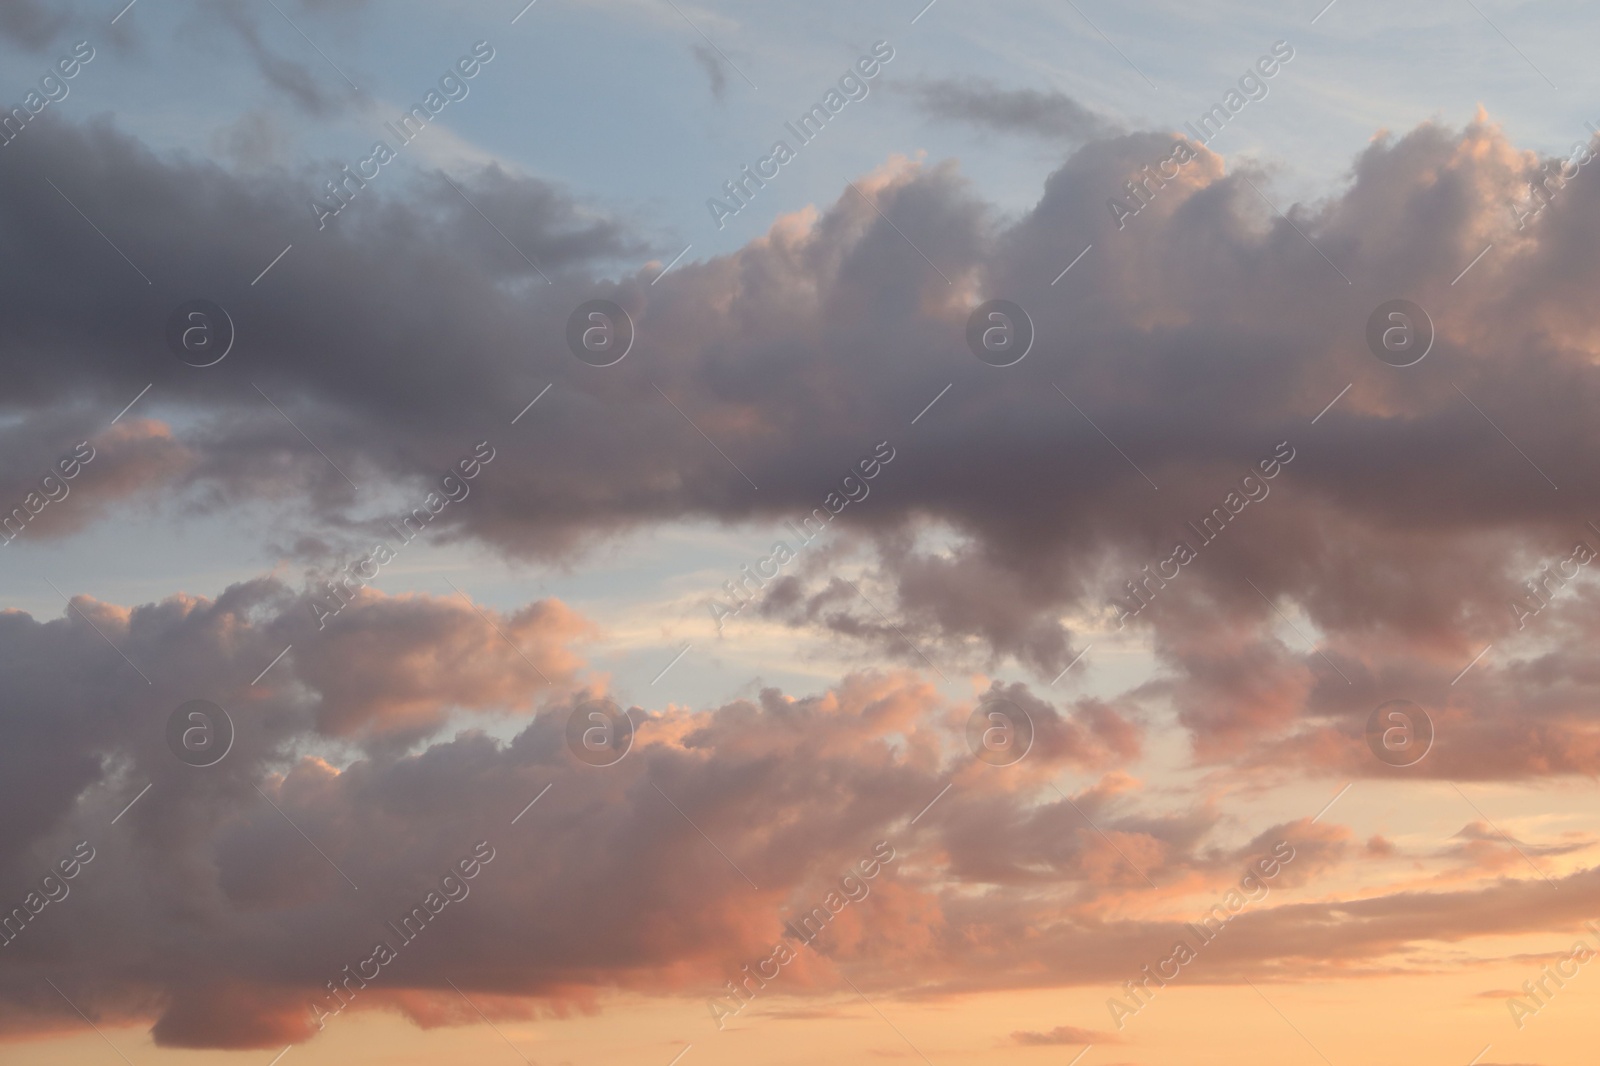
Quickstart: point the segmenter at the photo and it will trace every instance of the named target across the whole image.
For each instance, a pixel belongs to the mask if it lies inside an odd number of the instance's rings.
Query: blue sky
[[[475,40],[489,40],[498,56],[437,122],[460,143],[430,146],[445,159],[453,146],[559,182],[601,210],[622,214],[655,235],[667,259],[692,243],[691,258],[730,251],[764,231],[774,215],[836,198],[845,179],[871,170],[892,154],[960,159],[963,170],[998,203],[1019,210],[1037,199],[1040,183],[1069,148],[935,120],[916,110],[910,87],[958,71],[1008,89],[1055,90],[1130,128],[1176,129],[1216,101],[1274,40],[1287,40],[1297,51],[1262,103],[1251,107],[1216,148],[1281,167],[1283,188],[1297,198],[1336,190],[1352,157],[1380,126],[1399,130],[1434,117],[1459,126],[1482,104],[1520,145],[1556,153],[1581,136],[1600,83],[1572,42],[1593,13],[1574,3],[1481,5],[1445,0],[1395,7],[1340,0],[1311,25],[1316,5],[1017,3],[982,6],[941,0],[912,24],[918,4],[828,4],[752,9],[625,0],[582,5],[540,0],[512,26],[518,5],[473,3],[283,6],[301,31],[362,90],[358,95],[288,22],[264,4],[253,9],[261,40],[283,60],[300,64],[337,109],[322,117],[278,111],[282,93],[258,77],[238,77],[246,52],[194,5],[142,1],[120,20],[126,39],[83,20],[98,56],[58,108],[77,118],[104,111],[152,145],[209,153],[220,130],[254,110],[277,113],[278,160],[289,165],[353,160]],[[713,226],[704,204],[743,163],[751,163],[876,40],[888,40],[897,51],[865,101],[855,103],[724,231]],[[759,89],[723,66],[720,97],[693,50],[705,47],[702,31]],[[11,52],[9,94],[19,98],[39,57]]]

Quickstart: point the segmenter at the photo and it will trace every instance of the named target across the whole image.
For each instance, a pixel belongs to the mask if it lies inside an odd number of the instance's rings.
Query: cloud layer
[[[645,239],[549,183],[499,169],[376,179],[321,231],[308,204],[335,167],[239,172],[149,151],[107,121],[33,129],[0,176],[0,281],[17,311],[0,319],[0,433],[19,462],[0,484],[19,503],[79,439],[102,452],[23,536],[63,536],[137,500],[210,511],[267,500],[323,562],[369,548],[484,440],[497,454],[428,535],[469,539],[509,557],[572,561],[604,539],[675,520],[776,524],[812,513],[878,440],[897,457],[838,521],[843,546],[865,558],[884,614],[845,587],[832,552],[808,556],[762,595],[761,615],[894,663],[804,695],[771,690],[715,708],[637,707],[637,749],[609,769],[582,765],[564,739],[571,710],[607,688],[581,652],[595,625],[553,599],[498,618],[462,601],[360,591],[321,629],[326,590],[259,578],[210,600],[184,595],[130,609],[80,596],[60,619],[0,613],[0,683],[14,707],[0,754],[0,885],[18,902],[59,854],[88,839],[97,858],[4,949],[0,1027],[25,1033],[65,1017],[40,976],[48,970],[93,1018],[146,1020],[169,1047],[269,1047],[311,1036],[314,999],[481,840],[496,851],[459,902],[353,999],[432,1025],[460,1020],[444,975],[463,971],[507,1013],[591,1008],[619,988],[711,995],[877,840],[904,856],[782,979],[792,991],[834,988],[836,975],[903,994],[1126,981],[1132,960],[1164,957],[1197,901],[1219,898],[1280,839],[1297,849],[1277,892],[1397,854],[1299,812],[1240,835],[1209,801],[1172,803],[1125,772],[1162,723],[1176,722],[1195,762],[1265,784],[1302,774],[1386,775],[1362,738],[1372,708],[1403,695],[1433,714],[1437,747],[1413,772],[1452,780],[1552,778],[1600,770],[1590,717],[1598,604],[1584,579],[1545,584],[1531,620],[1509,606],[1592,530],[1594,340],[1588,312],[1600,194],[1574,179],[1525,230],[1511,211],[1540,165],[1482,118],[1462,131],[1427,126],[1372,142],[1339,195],[1313,206],[1281,204],[1268,175],[1203,152],[1119,225],[1106,204],[1174,148],[1164,133],[1103,134],[1072,153],[1023,217],[1003,218],[950,165],[894,161],[735,253],[660,273]],[[1280,901],[1241,914],[1194,978],[1430,971],[1439,943],[1551,929],[1594,913],[1588,840],[1525,842],[1540,858],[1566,858],[1559,894],[1515,865],[1511,841],[1475,822],[1462,830],[1428,886],[1398,875],[1363,897]],[[1162,672],[1112,699],[1046,699],[1050,679],[1125,612]],[[201,294],[230,309],[238,350],[203,371],[175,361],[161,340],[171,308]],[[197,697],[229,707],[239,734],[227,760],[203,771],[175,760],[163,738],[171,708]],[[983,696],[1025,707],[1039,732],[1030,758],[1006,771],[973,759],[961,737]],[[1025,361],[996,369],[966,350],[968,314],[994,296],[1026,307],[1038,337]],[[626,307],[639,335],[628,359],[597,369],[565,349],[568,315],[595,297]],[[1395,369],[1366,350],[1368,316],[1398,296],[1426,307],[1438,336],[1422,364]],[[1037,683],[982,681],[964,702],[939,695],[925,667],[973,672],[1017,665]],[[1244,475],[1275,454],[1282,466],[1248,505],[1229,502]],[[1227,527],[1212,540],[1190,526],[1220,507]],[[138,415],[100,428],[152,380]],[[1070,769],[1092,782],[1069,796],[1051,783]],[[290,240],[297,247],[257,285],[250,279]],[[536,418],[509,422],[547,384]],[[481,716],[511,738],[454,725]],[[1195,558],[1162,571],[1181,538]],[[1014,1037],[1053,1044],[1073,1027]]]

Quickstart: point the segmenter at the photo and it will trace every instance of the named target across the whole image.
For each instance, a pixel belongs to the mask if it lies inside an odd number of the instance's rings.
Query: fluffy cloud
[[[1084,705],[1065,715],[1017,685],[998,693],[1031,711],[1040,734],[1035,753],[1012,768],[976,762],[961,735],[971,703],[951,706],[913,673],[851,676],[823,694],[796,698],[773,691],[707,711],[637,709],[636,749],[611,768],[582,765],[566,750],[566,719],[580,700],[603,691],[563,646],[587,630],[556,604],[533,605],[493,624],[452,601],[364,596],[322,638],[311,637],[255,686],[249,680],[309,614],[305,596],[263,579],[208,601],[186,597],[128,609],[79,598],[73,617],[41,623],[15,611],[0,615],[0,677],[13,697],[1,796],[0,882],[20,903],[39,861],[83,838],[97,850],[64,900],[50,905],[4,949],[13,963],[0,981],[1,1025],[15,1033],[57,1023],[63,1005],[39,994],[45,970],[94,1018],[150,1023],[158,1043],[194,1047],[263,1047],[313,1036],[311,1001],[375,944],[480,840],[495,850],[465,895],[351,1001],[355,1009],[392,1008],[425,1025],[457,1023],[445,974],[455,973],[509,1015],[597,1008],[614,988],[710,995],[744,962],[768,953],[787,919],[815,904],[877,839],[892,842],[898,860],[785,978],[794,995],[834,989],[841,965],[864,987],[923,994],[1054,984],[1116,985],[1129,962],[1169,943],[1180,923],[1146,914],[1151,907],[1202,910],[1280,839],[1297,848],[1273,891],[1326,883],[1342,864],[1349,831],[1300,818],[1236,841],[1208,807],[1161,815],[1141,784],[1109,768],[1136,753],[1136,732],[1109,707]],[[1208,954],[1201,982],[1307,964],[1328,972],[1380,964],[1409,945],[1528,930],[1588,912],[1600,883],[1589,871],[1563,877],[1559,899],[1539,880],[1268,908],[1241,915]],[[179,763],[162,739],[170,708],[198,692],[230,708],[239,734],[227,759],[203,770]],[[498,710],[522,722],[508,742],[471,729],[439,736],[447,707]],[[353,701],[334,664],[359,672],[395,662],[408,683]],[[535,698],[495,626],[510,634],[555,681]],[[349,745],[351,731],[431,737],[418,743]],[[1101,776],[1073,796],[1050,787],[1064,769]],[[107,639],[155,682],[141,686]]]
[[[1160,714],[1176,718],[1201,763],[1235,766],[1259,782],[1312,771],[1379,773],[1360,736],[1372,706],[1405,695],[1434,712],[1442,740],[1418,773],[1483,778],[1592,773],[1600,763],[1589,722],[1596,601],[1582,582],[1559,591],[1525,634],[1507,605],[1522,581],[1587,534],[1580,486],[1593,477],[1594,340],[1586,281],[1599,269],[1600,191],[1577,181],[1524,232],[1506,208],[1538,165],[1484,121],[1374,140],[1338,196],[1279,218],[1257,196],[1268,176],[1202,155],[1119,231],[1105,201],[1173,144],[1164,134],[1107,136],[1074,152],[1023,218],[1002,218],[948,165],[888,164],[844,196],[740,249],[650,283],[644,272],[606,279],[643,241],[550,185],[491,168],[463,179],[473,199],[539,267],[513,249],[435,175],[366,190],[323,232],[313,228],[310,172],[237,175],[182,157],[157,157],[107,124],[40,126],[0,178],[0,278],[16,311],[0,322],[3,431],[18,453],[48,464],[90,411],[114,412],[152,380],[148,414],[106,432],[105,491],[65,500],[59,534],[138,494],[214,509],[263,498],[292,505],[306,544],[356,542],[384,523],[376,499],[420,497],[477,440],[509,441],[440,526],[511,556],[571,559],[597,540],[666,520],[776,521],[810,512],[872,441],[892,439],[899,455],[843,528],[841,550],[865,553],[891,623],[843,591],[821,555],[777,585],[765,617],[845,635],[906,667],[849,676],[819,695],[768,691],[713,709],[639,708],[637,750],[606,770],[579,764],[565,750],[566,715],[605,687],[578,652],[592,625],[553,600],[493,619],[460,602],[362,592],[322,631],[306,591],[269,580],[128,608],[82,597],[58,620],[0,613],[0,680],[13,710],[0,754],[0,873],[17,900],[44,856],[87,838],[100,852],[73,889],[7,948],[0,1022],[13,1033],[55,1024],[66,1008],[39,978],[47,970],[92,1017],[149,1021],[164,1045],[256,1048],[311,1035],[309,1001],[478,840],[498,849],[470,893],[356,1001],[440,1025],[459,1016],[442,977],[470,959],[470,988],[507,1012],[594,1007],[613,988],[706,992],[770,948],[783,920],[880,838],[907,856],[794,972],[795,990],[829,988],[839,965],[864,987],[927,995],[1023,985],[1116,983],[1172,942],[1182,909],[1237,882],[1243,863],[1280,838],[1298,848],[1281,888],[1339,873],[1353,848],[1343,829],[1291,817],[1240,842],[1204,793],[1174,807],[1124,771]],[[1238,916],[1193,979],[1423,971],[1439,964],[1428,945],[1547,929],[1594,913],[1596,872],[1519,879],[1492,835],[1472,828],[1444,856],[1478,877],[1471,884],[1272,904]],[[1034,716],[1038,749],[1010,773],[972,760],[960,736],[973,700],[947,705],[911,647],[968,667],[1014,660],[1045,681],[1118,613],[1107,605],[1283,441],[1296,458],[1129,623],[1149,640],[1164,672],[1121,696],[1055,705],[1017,682],[991,688]],[[174,304],[203,292],[230,309],[250,351],[200,372],[162,351],[161,326]],[[567,314],[594,296],[629,307],[649,356],[598,370],[564,350]],[[203,772],[175,761],[161,737],[170,709],[197,696],[231,706],[240,733],[229,759]],[[1372,359],[1362,338],[1372,308],[1401,294],[1428,307],[1440,334],[1428,361],[1402,372]],[[1029,359],[1001,371],[964,348],[966,315],[988,295],[1022,302],[1039,331]],[[153,275],[147,286],[42,181],[50,173]],[[259,394],[269,394],[361,489],[347,484]],[[671,397],[761,489],[754,491],[663,397]],[[253,287],[268,251],[293,239],[295,252]],[[461,725],[465,716],[511,725],[509,741]],[[1457,288],[1450,281],[1491,239],[1496,247]],[[295,649],[256,686],[249,681],[290,642]],[[548,383],[537,417],[509,419]],[[1463,688],[1450,680],[1487,644]],[[1057,792],[1067,768],[1092,782]]]
[[[1270,181],[1204,153],[1119,232],[1104,204],[1143,164],[1168,154],[1172,138],[1144,132],[1094,140],[1070,156],[1023,218],[1000,219],[948,165],[891,164],[860,183],[905,236],[853,192],[732,254],[678,268],[658,285],[597,275],[640,244],[619,224],[584,211],[553,187],[491,168],[465,180],[474,200],[539,267],[538,272],[436,178],[366,190],[322,233],[305,210],[315,175],[235,176],[183,158],[159,158],[107,127],[45,129],[6,175],[0,272],[21,309],[4,324],[13,410],[36,410],[23,436],[40,456],[58,445],[45,430],[62,410],[118,406],[154,377],[149,402],[172,410],[172,478],[202,507],[265,497],[295,502],[308,530],[353,534],[382,522],[250,385],[273,397],[357,484],[421,490],[476,439],[509,438],[516,446],[439,525],[515,556],[570,557],[600,538],[673,518],[772,523],[811,512],[871,441],[891,438],[900,455],[865,502],[840,519],[845,547],[867,551],[885,591],[889,623],[842,588],[820,555],[777,584],[767,617],[842,634],[913,664],[908,636],[944,663],[1015,661],[1050,678],[1083,647],[1084,627],[1111,624],[1180,538],[1200,551],[1132,622],[1175,675],[1142,695],[1172,702],[1204,757],[1227,758],[1245,737],[1279,740],[1325,764],[1319,728],[1354,740],[1356,716],[1397,692],[1434,692],[1484,645],[1516,636],[1511,600],[1541,560],[1566,555],[1591,518],[1578,494],[1551,489],[1593,476],[1585,407],[1596,386],[1581,278],[1592,270],[1600,193],[1576,180],[1524,231],[1508,208],[1538,165],[1482,118],[1461,132],[1430,126],[1373,141],[1341,194],[1278,219],[1255,192]],[[1473,677],[1542,702],[1540,730],[1511,745],[1484,742],[1475,774],[1594,770],[1597,754],[1573,721],[1580,678],[1558,660],[1495,657]],[[173,303],[205,291],[229,306],[254,355],[195,372],[160,351],[159,326]],[[567,313],[593,296],[628,307],[652,356],[600,370],[575,360],[563,345]],[[1001,371],[974,360],[962,340],[971,305],[995,293],[1030,307],[1039,341],[1023,363]],[[1428,361],[1397,371],[1364,352],[1367,314],[1399,292],[1429,307],[1439,335]],[[1189,524],[1222,505],[1240,476],[1284,441],[1296,457],[1215,542],[1203,545]],[[145,287],[40,179],[46,166],[161,279]],[[1541,638],[1564,641],[1589,600],[1583,585],[1541,620]],[[261,251],[296,233],[304,242],[257,287]],[[663,397],[671,397],[757,485],[756,493]],[[1320,638],[1314,653],[1281,620],[1296,612]],[[1496,247],[1458,287],[1450,281],[1492,239]],[[548,383],[537,417],[506,423]],[[1091,241],[1095,249],[1056,287],[1060,267]],[[913,428],[911,418],[948,384],[951,391]]]
[[[588,629],[557,604],[536,604],[496,623],[455,602],[364,594],[323,635],[309,634],[307,597],[268,579],[234,587],[214,601],[182,597],[129,610],[79,597],[69,618],[42,623],[15,611],[0,616],[6,654],[0,668],[17,707],[4,775],[3,883],[21,899],[36,860],[68,839],[89,839],[98,853],[67,896],[3,948],[17,964],[4,984],[13,1029],[50,1010],[33,998],[30,975],[47,965],[100,1017],[153,1018],[156,1040],[177,1046],[258,1046],[309,1036],[307,1001],[427,891],[427,881],[480,839],[498,851],[452,916],[455,929],[406,947],[403,966],[361,998],[431,1019],[416,993],[437,991],[452,960],[494,958],[484,990],[570,1006],[609,986],[702,986],[777,930],[784,908],[823,894],[831,864],[844,866],[875,839],[901,832],[958,757],[934,692],[912,676],[851,678],[826,695],[793,700],[775,692],[706,713],[642,712],[637,752],[606,771],[577,763],[565,748],[566,717],[580,699],[604,691],[575,677],[579,664],[562,646]],[[882,883],[873,900],[877,918],[841,920],[834,940],[850,956],[925,947],[920,928],[938,920],[935,902],[914,886]],[[226,760],[202,771],[179,763],[164,746],[170,708],[199,693],[229,708],[239,734]],[[353,731],[413,737],[437,731],[450,707],[501,710],[527,722],[508,744],[471,731],[423,745],[372,744],[366,754],[343,743]],[[1083,747],[1066,720],[1035,700],[1041,728],[1039,768],[1103,765],[1110,753]],[[962,792],[1015,804],[1011,788],[979,774],[962,779]],[[258,684],[250,679],[292,634],[296,649]],[[541,689],[499,630],[553,676]],[[609,916],[593,924],[556,917],[592,908]],[[106,935],[127,921],[147,931],[140,939]],[[797,989],[819,980],[818,963],[798,969]],[[552,791],[514,827],[511,819],[548,785]],[[70,958],[86,960],[80,977],[62,973]],[[877,921],[892,911],[919,918],[905,924]],[[142,686],[118,649],[153,680]],[[141,944],[166,944],[157,966]],[[1100,712],[1093,728],[1121,736]],[[703,831],[729,855],[704,847]]]

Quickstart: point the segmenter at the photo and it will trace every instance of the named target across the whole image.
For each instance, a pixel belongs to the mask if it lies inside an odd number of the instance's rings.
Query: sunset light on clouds
[[[1102,3],[707,5],[668,1],[6,0],[0,22],[0,1061],[17,1066],[814,1063],[819,1061],[1104,1066],[1577,1066],[1593,1062],[1600,988],[1599,498],[1600,317],[1600,77],[1579,52],[1597,13],[1577,3]]]

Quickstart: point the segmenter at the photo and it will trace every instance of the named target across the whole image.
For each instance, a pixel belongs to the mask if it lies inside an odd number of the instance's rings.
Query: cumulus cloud
[[[187,597],[127,609],[79,597],[70,616],[42,623],[16,611],[0,615],[6,655],[0,666],[19,706],[5,760],[4,884],[21,892],[39,853],[53,855],[69,837],[91,839],[99,854],[80,876],[70,922],[48,911],[4,948],[21,965],[6,990],[14,1028],[38,1012],[23,972],[47,964],[103,1017],[153,1018],[155,1039],[171,1046],[258,1046],[309,1036],[307,1000],[425,892],[428,880],[482,838],[498,849],[450,936],[434,935],[406,949],[408,975],[377,983],[367,1002],[401,1008],[422,1022],[448,962],[487,952],[504,959],[484,991],[571,1005],[610,985],[702,986],[779,929],[785,910],[823,894],[830,864],[844,868],[876,839],[900,833],[954,756],[934,713],[939,697],[911,676],[851,678],[825,696],[789,700],[774,692],[710,712],[640,711],[639,750],[605,773],[576,762],[565,748],[566,717],[582,698],[603,692],[561,648],[584,628],[557,604],[534,605],[495,623],[452,601],[364,596],[324,634],[306,633],[307,596],[268,579],[234,587],[213,602]],[[839,921],[828,949],[853,957],[916,948],[937,908],[917,887],[881,882],[873,894],[874,917]],[[167,713],[198,693],[230,709],[239,734],[227,759],[201,774],[175,760],[163,740]],[[527,721],[509,744],[469,730],[425,745],[344,746],[353,729],[430,736],[449,708],[494,709]],[[64,977],[59,965],[133,915],[171,948],[155,969],[137,943],[99,953],[94,976]],[[292,635],[295,649],[257,685],[250,679]],[[522,936],[504,937],[512,913],[546,914]],[[593,926],[553,917],[595,905],[610,916]],[[541,688],[510,643],[524,647],[554,682]],[[825,963],[798,968],[797,988],[825,979]],[[111,829],[110,819],[144,783],[151,791]],[[510,820],[548,785],[552,792],[515,828]],[[705,831],[729,856],[691,845]],[[963,786],[978,795],[995,789],[993,778]],[[34,780],[24,767],[50,767],[48,780]],[[125,656],[153,683],[139,685]],[[921,921],[883,921],[898,912]],[[419,727],[421,705],[435,716]]]
[[[806,694],[769,688],[714,708],[636,707],[636,749],[613,768],[579,765],[565,748],[566,717],[607,686],[582,655],[594,624],[552,599],[496,615],[461,600],[354,592],[323,628],[328,589],[266,579],[128,608],[83,595],[58,619],[0,612],[0,685],[13,709],[0,755],[0,887],[20,900],[42,859],[86,839],[99,851],[72,892],[8,946],[0,1025],[13,1034],[58,1024],[67,1009],[39,978],[46,970],[92,1018],[147,1023],[167,1047],[273,1047],[313,1035],[310,1001],[479,840],[496,848],[470,893],[353,1002],[435,1026],[463,1018],[453,972],[499,1016],[598,1007],[614,989],[713,994],[878,839],[906,855],[791,970],[796,992],[832,991],[841,965],[861,987],[909,995],[1122,982],[1280,839],[1296,847],[1267,904],[1238,915],[1191,978],[1200,983],[1435,971],[1440,945],[1574,924],[1594,912],[1598,875],[1573,863],[1588,842],[1523,840],[1532,856],[1567,860],[1550,884],[1517,870],[1500,835],[1473,824],[1446,847],[1458,881],[1307,900],[1291,894],[1394,847],[1291,812],[1259,833],[1228,823],[1203,787],[1176,804],[1127,772],[1160,722],[1176,721],[1197,763],[1262,784],[1309,773],[1386,774],[1364,746],[1367,713],[1395,695],[1417,700],[1448,739],[1415,772],[1457,780],[1593,773],[1600,761],[1589,720],[1597,601],[1583,580],[1553,591],[1526,635],[1507,603],[1593,519],[1572,486],[1592,479],[1595,370],[1586,281],[1597,268],[1600,191],[1576,183],[1525,231],[1505,208],[1539,165],[1482,118],[1461,131],[1429,126],[1371,143],[1336,196],[1275,215],[1256,194],[1271,178],[1204,152],[1119,227],[1106,203],[1176,142],[1153,132],[1099,136],[1070,155],[1022,218],[1004,218],[949,165],[891,161],[845,194],[736,251],[650,279],[640,236],[547,183],[491,166],[459,180],[499,233],[435,173],[365,189],[322,231],[308,208],[321,171],[241,173],[150,151],[109,124],[43,126],[0,179],[0,278],[16,310],[0,321],[1,431],[23,470],[0,483],[23,493],[95,411],[115,412],[148,383],[153,407],[94,437],[106,449],[40,536],[68,533],[139,497],[213,510],[262,499],[296,508],[295,551],[308,558],[360,548],[392,519],[377,500],[418,500],[478,441],[507,442],[434,529],[513,557],[571,561],[598,541],[670,519],[772,524],[812,513],[877,440],[898,454],[838,521],[838,545],[809,556],[761,597],[766,620],[839,636],[891,663]],[[1149,642],[1162,670],[1118,696],[1058,700],[1047,682],[1132,602],[1131,580],[1148,600],[1127,624]],[[202,291],[229,308],[252,355],[197,372],[161,349],[161,327],[173,305]],[[599,296],[627,307],[651,356],[601,370],[573,359],[562,340],[571,309]],[[1400,293],[1431,309],[1437,355],[1402,373],[1364,351],[1367,315]],[[171,709],[195,697],[233,708],[236,750],[206,773],[176,762],[162,736]],[[967,315],[990,295],[1023,303],[1039,334],[1028,360],[1001,371],[965,348]],[[1038,730],[1034,752],[1008,773],[970,757],[963,728],[983,697],[1025,707]],[[980,681],[951,701],[923,676],[932,660],[970,670],[1017,662],[1039,683]],[[1226,501],[1244,473],[1283,446],[1291,450],[1263,497],[1235,510]],[[41,179],[64,174],[75,202],[151,274],[148,286]],[[1179,539],[1207,540],[1175,576],[1151,579]],[[1187,525],[1221,506],[1235,515],[1213,542]],[[870,600],[833,568],[863,558]],[[250,281],[289,238],[298,247],[257,286]],[[1450,282],[1490,239],[1497,247],[1458,288]],[[1495,646],[1459,688],[1450,681],[1485,644]],[[547,383],[537,419],[509,421]]]
[[[4,277],[23,310],[4,324],[8,350],[50,355],[12,365],[11,411],[122,404],[148,381],[182,418],[183,487],[191,502],[217,507],[265,497],[306,507],[306,537],[380,529],[348,485],[250,385],[269,395],[357,483],[418,490],[550,383],[538,416],[512,429],[517,445],[436,528],[518,557],[571,558],[599,540],[667,519],[775,523],[813,513],[873,442],[890,439],[899,456],[838,521],[840,550],[865,552],[878,609],[851,592],[819,552],[768,591],[767,618],[836,634],[909,665],[1018,663],[1047,680],[1139,599],[1150,601],[1129,622],[1173,671],[1134,696],[1172,705],[1204,759],[1283,757],[1377,771],[1358,743],[1363,714],[1395,693],[1410,693],[1472,735],[1423,768],[1472,776],[1593,771],[1600,754],[1577,721],[1584,681],[1559,651],[1513,652],[1519,582],[1587,532],[1582,499],[1544,481],[1580,483],[1594,472],[1582,404],[1595,387],[1591,337],[1580,313],[1600,194],[1576,183],[1524,231],[1507,208],[1539,164],[1482,117],[1462,131],[1430,126],[1372,142],[1341,194],[1277,218],[1254,191],[1271,181],[1204,152],[1119,229],[1105,203],[1175,140],[1142,132],[1092,140],[1063,163],[1023,218],[1001,219],[949,165],[888,164],[841,198],[733,253],[654,274],[602,275],[643,245],[624,224],[588,211],[554,186],[491,167],[461,180],[511,245],[437,176],[365,190],[321,232],[308,207],[318,174],[236,176],[181,157],[158,157],[109,127],[45,129],[6,176]],[[225,300],[261,361],[194,373],[159,349],[159,326],[171,305],[199,290]],[[599,371],[565,351],[566,316],[595,296],[628,307],[652,356]],[[1433,309],[1438,357],[1399,372],[1363,351],[1366,316],[1399,291]],[[1001,372],[965,349],[965,318],[979,299],[999,292],[1031,309],[1039,340],[1028,360]],[[37,178],[47,164],[161,281],[152,292]],[[1592,596],[1580,581],[1539,617],[1541,639],[1575,649],[1590,629]],[[1279,449],[1293,457],[1213,542],[1190,525],[1230,504],[1241,477]],[[1472,690],[1536,709],[1528,729],[1491,704],[1441,685],[1489,643]],[[259,287],[248,284],[287,233],[305,241]],[[1491,238],[1497,246],[1460,287],[1449,283]],[[1314,650],[1281,623],[1296,616],[1320,635]],[[1180,538],[1199,554],[1179,571],[1169,560]],[[1090,242],[1095,248],[1059,287],[1060,268]],[[950,392],[913,428],[910,419],[948,384]],[[137,358],[111,357],[141,335]]]
[[[863,987],[919,996],[1050,985],[1116,985],[1129,962],[1169,945],[1182,923],[1147,911],[1203,911],[1281,840],[1296,850],[1272,883],[1273,902],[1237,916],[1194,979],[1225,984],[1243,973],[1349,973],[1377,967],[1418,969],[1418,945],[1536,929],[1587,914],[1600,887],[1592,870],[1563,876],[1555,905],[1537,879],[1306,904],[1281,895],[1338,873],[1350,832],[1303,817],[1236,840],[1209,804],[1172,814],[1114,764],[1137,753],[1138,732],[1112,708],[1082,702],[1068,713],[1015,684],[951,705],[914,672],[851,675],[822,693],[794,697],[775,690],[706,710],[636,708],[635,750],[607,769],[579,764],[566,745],[568,716],[605,687],[570,648],[590,627],[556,602],[536,603],[495,620],[455,601],[364,592],[323,632],[311,631],[310,592],[260,578],[208,600],[188,596],[127,608],[79,597],[59,620],[0,613],[0,679],[12,695],[11,739],[0,752],[0,886],[20,901],[42,860],[87,839],[97,851],[66,900],[49,906],[3,949],[15,963],[0,980],[0,1026],[14,1034],[57,1024],[64,1006],[37,994],[44,968],[92,1018],[150,1025],[158,1044],[187,1047],[268,1047],[314,1036],[312,1001],[377,942],[475,845],[495,852],[459,900],[350,1001],[354,1009],[394,1009],[422,1026],[462,1022],[444,975],[455,974],[504,1017],[603,1008],[611,989],[711,995],[744,963],[769,953],[788,920],[814,906],[877,840],[898,857],[788,972],[790,994],[831,993],[843,965]],[[978,701],[999,695],[1029,710],[1039,734],[1030,758],[1005,769],[972,759],[962,728]],[[228,758],[204,771],[179,763],[163,739],[171,709],[198,694],[230,709],[238,734]],[[449,725],[460,711],[507,716],[518,726],[509,741]],[[1051,787],[1061,771],[1089,772],[1095,783],[1072,794]],[[256,684],[250,681],[292,637],[294,649]]]

